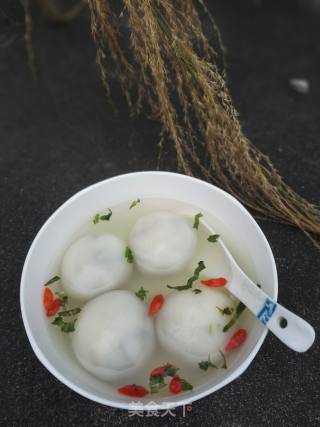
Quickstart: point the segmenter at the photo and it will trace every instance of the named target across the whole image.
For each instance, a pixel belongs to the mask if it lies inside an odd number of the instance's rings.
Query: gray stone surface
[[[0,318],[0,426],[101,426],[132,425],[275,426],[311,426],[320,424],[319,398],[319,338],[307,354],[296,354],[269,335],[256,358],[246,372],[234,382],[213,395],[194,403],[192,411],[183,417],[180,410],[176,411],[177,416],[129,418],[127,412],[101,406],[81,397],[56,380],[40,363],[32,352],[22,325],[19,304],[19,284],[22,267],[29,246],[37,231],[50,214],[73,193],[95,182],[116,174],[155,167],[158,125],[141,117],[129,120],[124,110],[116,118],[108,108],[99,80],[86,17],[67,27],[57,28],[37,22],[34,39],[39,77],[34,83],[28,71],[21,26],[13,24],[0,27],[0,128],[1,214],[0,281],[1,291]],[[228,48],[229,78],[231,90],[246,132],[255,144],[271,157],[280,171],[294,188],[314,202],[319,203],[320,117],[320,16],[301,9],[293,1],[247,2],[218,1],[213,6]],[[279,271],[279,298],[282,303],[310,321],[319,333],[320,273],[319,253],[308,239],[296,229],[267,222],[260,223],[274,251]],[[308,78],[311,92],[305,96],[294,93],[287,84],[291,77]],[[176,170],[174,158],[167,153],[165,169]]]

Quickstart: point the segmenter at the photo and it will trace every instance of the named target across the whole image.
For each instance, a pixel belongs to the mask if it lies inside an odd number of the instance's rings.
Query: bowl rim
[[[195,396],[183,398],[176,402],[163,402],[160,404],[137,402],[138,403],[111,400],[106,398],[101,398],[79,387],[69,380],[48,361],[41,351],[33,334],[27,318],[26,311],[24,304],[25,285],[28,266],[33,253],[34,248],[47,227],[65,208],[71,204],[78,198],[89,192],[93,189],[104,185],[105,182],[115,181],[119,179],[129,178],[135,175],[139,175],[178,176],[191,181],[197,181],[202,185],[209,187],[214,187],[215,190],[235,204],[249,219],[264,242],[272,267],[271,273],[274,279],[274,293],[273,298],[277,301],[278,293],[278,278],[275,260],[269,243],[259,225],[247,209],[233,196],[215,185],[194,177],[174,172],[160,171],[151,171],[142,171],[119,174],[90,185],[77,192],[69,198],[55,210],[43,224],[33,240],[28,251],[23,267],[20,284],[20,305],[23,323],[30,344],[36,356],[45,368],[61,382],[72,390],[91,401],[115,408],[129,410],[164,410],[190,404],[217,391],[237,378],[246,370],[253,360],[261,347],[265,339],[268,332],[267,327],[263,330],[259,338],[247,357],[235,371],[217,384],[199,393]]]

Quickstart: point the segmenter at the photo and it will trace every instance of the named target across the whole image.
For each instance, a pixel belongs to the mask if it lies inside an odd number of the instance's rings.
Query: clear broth
[[[204,216],[203,218],[228,244],[229,249],[233,252],[239,265],[255,280],[255,272],[251,260],[245,257],[242,243],[240,248],[233,247],[231,234],[225,224],[210,214],[192,205],[175,200],[150,197],[145,197],[134,208],[129,209],[131,201],[112,206],[106,206],[106,212],[109,207],[113,213],[110,221],[101,221],[97,224],[93,224],[93,216],[87,219],[77,233],[70,238],[69,245],[73,243],[76,239],[89,233],[97,235],[105,233],[111,233],[128,242],[131,229],[137,220],[143,215],[160,210],[167,210],[186,217],[193,224],[195,214],[202,212]],[[137,292],[141,286],[149,291],[145,302],[148,306],[153,296],[159,293],[166,295],[171,291],[166,285],[178,285],[185,284],[188,279],[192,275],[200,260],[204,261],[206,267],[204,271],[206,277],[224,277],[228,278],[230,271],[229,265],[219,244],[207,242],[208,233],[201,225],[201,219],[198,231],[198,246],[190,265],[181,273],[163,276],[153,276],[142,273],[134,266],[132,274],[127,284],[119,288]],[[195,386],[206,383],[212,375],[219,375],[219,370],[211,369],[205,372],[200,370],[198,366],[191,367],[182,360],[174,358],[157,344],[156,348],[151,358],[145,366],[132,377],[128,377],[126,383],[135,383],[148,387],[149,374],[152,369],[169,362],[179,367],[179,374]],[[49,333],[55,341],[57,350],[65,352],[74,359],[74,363],[79,363],[74,355],[69,334],[64,334],[48,322]],[[226,342],[235,327],[239,328],[242,324],[247,322],[252,315],[246,310],[231,330],[226,335]],[[69,307],[80,307],[84,304],[69,297]],[[57,268],[53,273],[57,275],[63,254],[57,257],[55,264]],[[51,287],[57,290],[63,290],[63,285],[58,284]],[[107,383],[116,387],[123,385],[123,381],[119,383]],[[158,395],[168,395],[168,390],[164,389]],[[226,315],[226,323],[231,318]]]

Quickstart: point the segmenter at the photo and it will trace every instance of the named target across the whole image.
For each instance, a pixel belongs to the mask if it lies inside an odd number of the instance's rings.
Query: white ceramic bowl
[[[228,384],[244,372],[259,350],[267,334],[267,329],[250,315],[246,327],[249,331],[248,338],[243,346],[231,355],[228,369],[219,371],[204,384],[187,393],[160,398],[153,394],[151,399],[145,398],[143,403],[133,403],[117,393],[112,387],[92,376],[76,363],[70,352],[62,346],[57,346],[52,337],[42,305],[42,297],[43,285],[54,270],[53,260],[63,251],[72,236],[87,218],[91,218],[96,212],[103,211],[106,206],[110,206],[139,197],[153,196],[178,200],[196,205],[202,212],[208,212],[216,218],[213,227],[221,236],[242,268],[255,280],[263,284],[263,290],[276,300],[278,288],[275,261],[269,245],[259,226],[245,208],[234,198],[215,186],[194,178],[174,173],[152,171],[133,173],[117,176],[95,184],[79,192],[62,205],[44,224],[35,238],[27,255],[22,274],[20,298],[23,322],[31,345],[38,358],[49,371],[62,382],[76,392],[94,401],[114,407],[126,409],[153,409],[156,403],[158,409],[165,409],[189,403],[208,395]]]

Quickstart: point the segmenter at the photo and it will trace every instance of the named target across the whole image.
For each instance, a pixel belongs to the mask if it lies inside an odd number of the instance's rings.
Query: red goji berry
[[[49,317],[53,316],[57,313],[60,308],[61,304],[61,300],[58,298],[52,301],[45,306],[46,311],[46,315]]]
[[[144,397],[150,392],[143,386],[141,386],[133,384],[134,385],[126,385],[122,387],[118,388],[118,392],[121,394],[131,397]]]
[[[221,287],[225,286],[228,282],[226,278],[220,277],[222,278],[213,278],[205,280],[202,280],[201,283],[206,286],[211,287]]]
[[[182,382],[179,376],[177,375],[175,375],[171,380],[169,384],[169,389],[171,393],[175,394],[179,394],[182,390]]]
[[[149,316],[154,316],[161,308],[164,302],[164,296],[161,294],[157,294],[152,300],[150,304],[148,312]]]
[[[53,301],[53,297],[54,297],[53,293],[50,288],[45,288],[44,290],[43,299],[43,303],[45,307],[50,303]]]
[[[243,344],[247,337],[247,331],[244,329],[239,329],[234,333],[229,341],[225,347],[225,349],[228,353],[229,352],[237,348]]]
[[[166,372],[165,368],[162,366],[160,367],[155,368],[151,371],[150,375],[150,379],[151,378],[158,376],[165,376]]]

